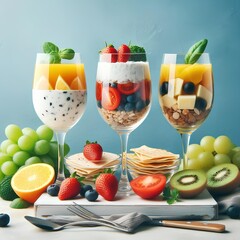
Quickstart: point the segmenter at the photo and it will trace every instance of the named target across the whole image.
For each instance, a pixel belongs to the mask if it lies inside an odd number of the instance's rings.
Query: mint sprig
[[[43,52],[50,55],[50,63],[54,64],[61,63],[61,59],[65,59],[69,60],[73,59],[73,58],[75,54],[74,50],[69,48],[64,49],[60,50],[59,51],[59,47],[54,44],[50,42],[45,42],[43,45]]]
[[[186,55],[185,56],[185,63],[188,64],[194,64],[200,57],[204,51],[207,45],[208,41],[207,39],[202,39],[204,40],[201,40],[196,43],[190,47]]]
[[[166,187],[165,188],[163,192],[163,196],[164,200],[166,200],[169,205],[170,203],[170,205],[178,201],[179,201],[179,194],[178,190],[174,189],[172,189],[168,186]]]

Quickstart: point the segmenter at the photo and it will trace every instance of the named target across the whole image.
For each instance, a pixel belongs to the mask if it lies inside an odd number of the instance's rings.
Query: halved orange
[[[36,163],[38,164],[34,164],[26,166],[18,170],[13,176],[11,181],[11,185],[16,194],[21,198],[31,203],[34,203],[40,196],[40,195],[46,191],[47,187],[53,183],[55,178],[55,173],[54,169],[51,165],[44,163]]]
[[[70,90],[70,87],[69,86],[59,74],[55,87],[55,90]]]

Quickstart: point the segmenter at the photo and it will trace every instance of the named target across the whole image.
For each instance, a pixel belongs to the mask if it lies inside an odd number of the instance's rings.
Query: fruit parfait
[[[180,132],[185,133],[197,129],[206,118],[211,111],[213,99],[213,82],[212,65],[209,63],[201,63],[202,60],[209,58],[207,54],[203,53],[200,58],[199,61],[193,64],[189,63],[176,63],[180,58],[185,56],[181,56],[174,54],[164,54],[164,62],[161,66],[161,70],[159,88],[159,100],[164,114],[168,121]]]
[[[150,108],[151,90],[151,84],[149,66],[148,62],[146,60],[146,55],[139,53],[111,53],[111,48],[114,49],[111,45],[108,50],[104,49],[101,53],[97,71],[96,92],[97,107],[102,117],[113,129],[125,131],[125,130],[134,129],[145,119]],[[108,51],[109,53],[104,53]]]
[[[54,43],[46,42],[43,46],[44,53],[37,54],[34,76],[32,96],[34,108],[38,116],[44,124],[53,129],[56,134],[57,139],[60,145],[63,146],[66,132],[74,126],[81,118],[85,110],[87,96],[85,75],[84,70],[84,66],[80,61],[80,57],[79,53],[75,53],[72,49],[66,49],[60,50]],[[63,151],[60,151],[61,157],[60,156],[61,161],[59,164],[59,176],[61,175],[59,182],[61,182],[64,178],[63,168],[64,156]]]
[[[149,65],[146,59],[146,54],[144,48],[137,46],[128,46],[123,44],[116,50],[111,44],[100,51],[100,56],[97,70],[96,91],[97,108],[101,116],[108,124],[114,130],[119,134],[122,146],[122,157],[121,161],[122,171],[118,191],[127,195],[132,191],[128,180],[126,168],[127,164],[126,154],[127,150],[127,142],[129,134],[143,122],[149,112],[151,103],[151,85]]]

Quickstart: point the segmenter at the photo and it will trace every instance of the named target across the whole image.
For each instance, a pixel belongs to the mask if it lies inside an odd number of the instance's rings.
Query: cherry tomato
[[[102,89],[102,107],[107,110],[111,110],[110,111],[114,110],[119,106],[121,99],[121,97],[119,91],[115,88],[111,87],[107,87]]]
[[[141,99],[145,101],[150,99],[151,91],[151,82],[149,80],[145,80],[141,82],[140,91],[141,95]]]
[[[102,97],[102,83],[101,83],[97,81],[96,84],[96,99],[97,101],[101,101]]]
[[[136,83],[128,82],[127,83],[123,83],[119,84],[118,85],[117,87],[120,92],[126,95],[129,95],[135,92],[139,89],[140,85],[140,83]]]
[[[164,190],[166,183],[166,177],[162,174],[154,174],[150,175],[143,175],[136,178],[131,181],[130,184],[134,192],[142,198],[145,199],[151,199],[156,197]]]

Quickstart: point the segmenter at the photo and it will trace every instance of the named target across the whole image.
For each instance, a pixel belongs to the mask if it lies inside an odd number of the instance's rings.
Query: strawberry
[[[118,188],[118,181],[115,175],[114,175],[110,173],[101,173],[97,178],[95,184],[96,190],[105,200],[112,201],[114,198],[117,192]]]
[[[130,56],[130,49],[127,45],[123,44],[119,47],[118,52],[118,62],[127,62]]]
[[[111,54],[111,62],[113,63],[117,62],[118,57],[118,53],[117,51],[112,44],[108,45],[107,44],[106,42],[106,47],[101,50],[100,53],[103,54]]]
[[[81,185],[77,178],[69,176],[71,177],[64,179],[60,186],[60,191],[59,189],[58,197],[60,200],[64,200],[71,199],[75,197],[79,194],[81,189]]]
[[[83,154],[86,159],[95,161],[97,160],[101,160],[102,158],[103,149],[102,149],[101,145],[97,143],[97,141],[94,142],[86,141],[86,145],[85,145],[83,150]]]

